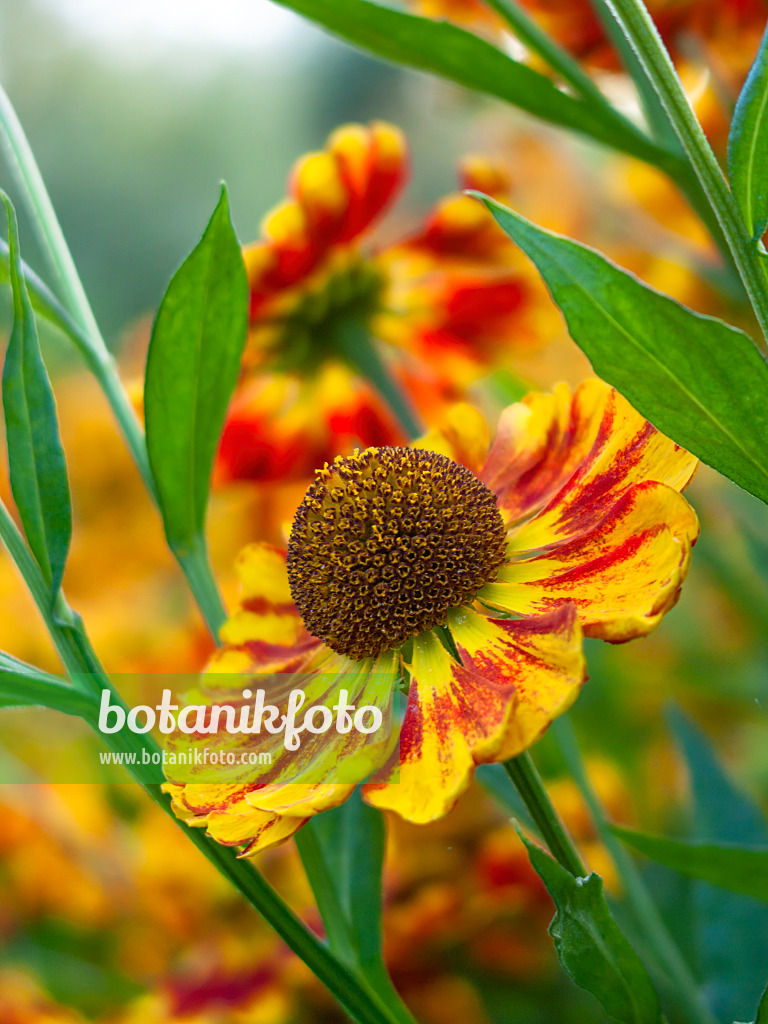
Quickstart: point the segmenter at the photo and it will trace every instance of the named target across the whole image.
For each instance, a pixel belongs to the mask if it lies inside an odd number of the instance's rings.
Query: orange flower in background
[[[251,288],[251,330],[241,381],[231,407],[218,456],[218,480],[306,478],[316,466],[357,446],[399,444],[407,440],[381,398],[364,377],[377,375],[377,366],[395,378],[415,410],[426,418],[463,396],[466,384],[514,353],[540,343],[542,336],[542,302],[557,323],[539,280],[484,208],[469,198],[454,194],[443,201],[419,231],[396,244],[375,248],[369,236],[401,192],[407,176],[406,142],[397,128],[379,121],[367,126],[349,124],[332,133],[323,151],[309,154],[297,162],[290,177],[290,197],[264,219],[263,240],[244,250]],[[504,196],[510,186],[503,173],[475,157],[462,170],[462,184]]]
[[[409,0],[409,6],[413,7],[415,13],[434,19],[446,20],[463,27],[495,36],[504,26],[504,21],[482,0]]]
[[[768,11],[764,0],[648,0],[647,6],[665,43],[675,60],[705,59],[715,72],[736,89],[746,75],[759,43]],[[593,67],[616,71],[620,68],[620,59],[606,37],[601,21],[588,0],[520,0],[542,27],[572,54]],[[408,0],[408,5],[424,16],[448,20],[463,27],[483,33],[504,28],[504,22],[484,0]]]
[[[504,411],[493,445],[478,414],[468,406],[458,408],[449,429],[434,432],[413,448],[370,449],[335,461],[318,472],[297,513],[288,551],[254,544],[240,555],[243,602],[221,634],[227,646],[215,655],[200,688],[207,703],[245,704],[241,689],[251,674],[278,673],[301,680],[309,704],[332,705],[344,689],[351,703],[389,707],[400,679],[411,678],[398,751],[390,754],[386,739],[366,748],[359,734],[348,734],[331,750],[323,749],[316,775],[304,761],[285,786],[291,755],[259,738],[259,750],[271,749],[273,765],[253,783],[253,770],[233,769],[223,785],[177,781],[169,786],[177,813],[221,841],[253,853],[290,837],[309,817],[346,799],[357,783],[375,773],[364,789],[368,802],[419,823],[445,815],[470,782],[476,764],[506,760],[528,749],[576,697],[584,678],[581,634],[618,642],[648,634],[676,602],[698,531],[696,516],[680,494],[694,475],[697,460],[659,433],[604,383],[591,379],[572,392],[562,385],[551,395],[533,395]],[[214,742],[254,744],[220,734]]]

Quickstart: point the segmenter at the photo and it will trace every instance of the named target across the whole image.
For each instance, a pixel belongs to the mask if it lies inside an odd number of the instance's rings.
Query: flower
[[[688,59],[693,51],[704,57],[719,77],[723,77],[738,88],[738,83],[747,73],[764,27],[766,14],[764,0],[648,0],[647,6],[662,37],[674,59]],[[588,0],[521,0],[544,30],[575,56],[593,67],[614,70],[620,67],[619,57],[607,39],[601,22]],[[504,27],[502,21],[488,5],[479,0],[408,0],[416,12],[432,18],[443,18],[464,27],[488,34]]]
[[[402,190],[407,176],[406,142],[397,128],[382,122],[346,125],[331,134],[324,150],[302,156],[291,172],[288,198],[264,219],[261,240],[243,250],[250,282],[250,333],[240,382],[224,430],[217,463],[217,481],[309,478],[315,467],[357,446],[401,445],[406,439],[381,397],[355,368],[364,351],[394,376],[411,403],[425,418],[463,397],[466,384],[513,352],[536,345],[542,335],[541,306],[550,310],[554,332],[560,328],[539,280],[487,211],[471,199],[457,194],[444,198],[419,230],[393,244],[375,248],[369,237]],[[483,158],[471,157],[461,165],[461,184],[503,197],[510,186],[503,172]]]
[[[616,392],[598,380],[587,380],[574,393],[563,384],[550,395],[533,394],[503,413],[492,445],[481,417],[470,406],[458,406],[447,429],[431,433],[414,447],[371,449],[338,459],[318,472],[297,513],[287,551],[255,544],[241,554],[242,604],[221,633],[226,646],[214,656],[200,689],[207,701],[235,703],[245,675],[298,672],[311,703],[331,704],[346,689],[352,702],[387,709],[400,679],[410,680],[398,751],[352,731],[320,754],[316,775],[304,760],[295,765],[291,785],[283,785],[287,754],[278,752],[258,783],[235,768],[222,785],[172,781],[169,787],[177,813],[224,843],[241,846],[250,854],[288,838],[313,814],[342,802],[364,778],[367,802],[421,824],[443,816],[467,787],[477,764],[506,760],[528,749],[575,699],[584,679],[581,633],[617,643],[648,634],[677,600],[698,531],[697,517],[680,493],[691,480],[698,462],[651,426]]]
[[[415,12],[423,16],[435,19],[446,20],[468,29],[475,29],[489,35],[495,35],[504,25],[502,19],[486,4],[479,0],[409,0],[409,5],[414,8]]]

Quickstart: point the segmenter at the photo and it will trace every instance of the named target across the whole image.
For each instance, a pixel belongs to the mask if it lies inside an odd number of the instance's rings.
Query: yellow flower
[[[264,673],[293,674],[307,693],[307,704],[332,704],[344,688],[352,703],[378,706],[385,715],[400,679],[410,680],[397,752],[352,730],[311,764],[294,760],[290,785],[291,751],[279,750],[280,737],[238,736],[241,749],[274,751],[273,764],[254,780],[253,769],[232,768],[221,785],[170,782],[177,813],[221,841],[253,853],[288,838],[313,814],[342,802],[362,780],[367,802],[421,824],[445,815],[468,785],[478,764],[506,760],[527,750],[574,700],[584,679],[581,633],[618,643],[649,633],[677,600],[698,531],[697,517],[680,494],[695,473],[697,461],[653,428],[607,385],[590,379],[573,393],[563,384],[550,395],[534,394],[503,412],[493,444],[479,415],[468,406],[457,407],[450,425],[411,448],[370,449],[335,461],[318,472],[296,515],[287,553],[264,545],[252,545],[239,557],[244,598],[221,635],[227,646],[214,657],[201,688],[205,701],[235,703],[249,677]]]

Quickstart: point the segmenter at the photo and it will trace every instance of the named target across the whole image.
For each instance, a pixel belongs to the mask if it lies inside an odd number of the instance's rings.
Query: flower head
[[[288,198],[264,219],[262,240],[244,250],[250,285],[250,333],[241,381],[226,424],[217,466],[219,480],[308,477],[316,466],[358,446],[400,445],[406,439],[379,396],[355,369],[357,348],[370,345],[421,414],[428,416],[460,398],[467,383],[512,353],[539,343],[541,323],[536,311],[546,302],[542,287],[520,254],[481,205],[459,194],[446,197],[419,229],[394,244],[375,246],[371,234],[398,196],[407,178],[406,142],[397,128],[379,121],[367,125],[346,125],[331,134],[324,150],[302,157],[291,172]],[[510,185],[503,171],[480,157],[471,157],[462,164],[461,185],[504,196]]]
[[[764,27],[766,14],[764,0],[648,0],[647,7],[666,45],[675,59],[689,57],[694,47],[702,52],[717,73],[738,80],[746,75]],[[521,0],[523,4],[547,32],[578,58],[595,67],[616,70],[620,67],[620,59],[606,36],[602,24],[589,0]],[[498,34],[506,27],[490,5],[480,0],[408,0],[416,12],[428,17],[447,20],[484,34]]]
[[[322,763],[326,776],[299,775],[300,785],[286,785],[279,757],[256,784],[238,773],[227,776],[227,785],[170,785],[178,813],[219,839],[255,852],[287,837],[318,811],[342,802],[364,778],[366,800],[419,823],[445,815],[470,782],[476,765],[515,757],[532,745],[577,696],[584,677],[581,633],[619,643],[649,633],[677,600],[698,531],[696,516],[680,493],[694,475],[697,461],[654,429],[613,390],[593,379],[572,392],[562,385],[551,395],[533,395],[504,411],[492,445],[480,416],[469,406],[458,407],[447,429],[429,435],[415,447],[371,449],[338,459],[318,472],[297,514],[287,553],[255,544],[241,555],[244,600],[221,636],[228,645],[214,657],[204,688],[213,700],[219,687],[239,688],[221,674],[299,673],[315,699],[335,700],[341,685],[362,703],[385,707],[403,680],[409,693],[397,750],[384,741],[366,747],[357,735],[344,737]]]

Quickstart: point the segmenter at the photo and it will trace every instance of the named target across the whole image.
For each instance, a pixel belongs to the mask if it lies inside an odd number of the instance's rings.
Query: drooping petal
[[[171,795],[173,809],[177,816],[191,826],[205,828],[208,835],[219,843],[229,846],[244,846],[243,855],[253,854],[280,844],[292,836],[309,819],[298,817],[289,817],[266,811],[258,811],[247,801],[248,787],[208,784],[195,786],[166,783],[163,789]]]
[[[385,763],[398,737],[392,718],[392,695],[398,667],[393,653],[355,663],[318,645],[308,651],[294,671],[287,649],[257,641],[244,647],[225,649],[202,679],[199,690],[187,695],[183,704],[203,707],[202,729],[181,737],[174,731],[167,743],[165,769],[176,812],[192,825],[204,826],[218,842],[244,847],[249,856],[287,839],[312,815],[344,802],[359,783]],[[364,732],[351,717],[361,707],[378,709],[380,725],[374,732]],[[307,726],[306,712],[319,706],[325,710]],[[211,719],[217,706],[224,709]]]
[[[557,607],[563,600],[575,603],[585,634],[618,643],[649,633],[676,602],[689,566],[691,550],[698,534],[698,519],[686,500],[672,487],[650,480],[630,486],[602,517],[589,518],[586,510],[581,514],[582,532],[555,542],[552,534],[539,533],[541,541],[548,535],[551,541],[541,554],[512,561],[500,570],[498,582],[487,585],[477,597],[491,606],[522,615],[541,613]],[[536,518],[520,532],[538,530]]]
[[[468,785],[477,764],[503,760],[521,753],[539,738],[553,719],[573,702],[584,679],[584,662],[581,650],[581,633],[574,607],[565,605],[548,615],[521,620],[490,620],[466,607],[450,614],[449,621],[463,664],[456,663],[433,633],[424,634],[414,642],[411,688],[401,734],[399,762],[395,760],[365,788],[366,799],[376,807],[394,810],[410,821],[424,823],[445,815]]]

